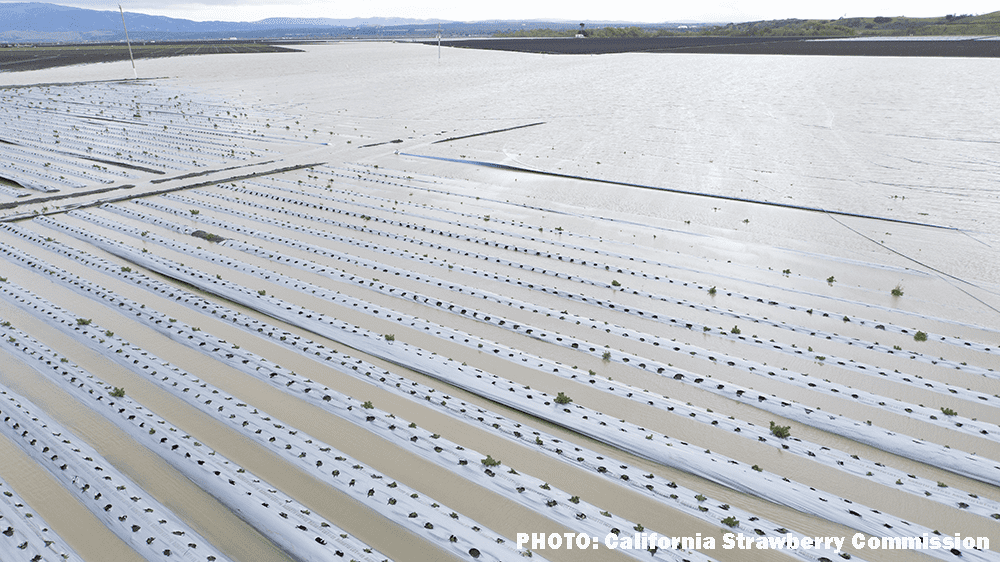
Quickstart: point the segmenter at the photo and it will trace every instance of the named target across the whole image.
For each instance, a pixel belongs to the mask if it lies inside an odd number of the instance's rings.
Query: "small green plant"
[[[756,464],[751,467],[754,471],[761,472],[764,470]]]
[[[362,404],[362,408],[369,409],[373,409],[374,407],[371,401],[366,401]]]
[[[555,403],[562,405],[568,404],[572,402],[572,398],[571,398],[562,392],[559,392],[557,396],[554,400]]]
[[[602,356],[602,359],[605,361],[610,361],[611,357],[611,352],[609,351],[605,351]]]
[[[577,504],[581,501],[580,500],[579,496],[573,496],[568,500],[572,503]]]
[[[502,462],[492,458],[491,455],[487,455],[487,457],[480,460],[482,464],[488,467],[492,467],[499,466]]]
[[[123,387],[114,387],[112,391],[109,393],[111,397],[121,398],[125,396],[125,391]]]
[[[772,421],[770,421],[770,432],[776,437],[783,439],[790,437],[790,426],[781,426],[776,424]]]
[[[731,333],[735,335],[739,335],[741,332],[741,331],[738,327],[738,326],[733,325],[735,326],[731,329]]]
[[[716,295],[717,291],[717,288],[714,286],[709,289],[708,290],[708,294],[713,296]]]
[[[922,342],[926,341],[928,336],[926,332],[921,331],[917,331],[914,335],[913,338],[915,341]]]
[[[904,292],[901,285],[897,283],[896,287],[891,290],[891,294],[895,297],[899,297],[903,296]]]
[[[782,271],[783,275],[790,275],[791,271],[790,269],[785,269]]]
[[[262,289],[257,291],[258,295],[263,296],[265,296],[267,291]]]
[[[943,407],[942,406],[941,410],[944,415],[949,416],[956,416],[957,412],[951,408]]]
[[[724,524],[730,527],[736,527],[741,523],[734,516],[730,516],[720,521]]]
[[[190,209],[189,211],[191,215],[196,215],[200,214],[200,211],[196,209]]]
[[[114,332],[110,330],[106,330],[104,334],[108,337],[112,337],[114,336]]]
[[[620,287],[621,285],[621,283],[620,282],[616,280],[612,280],[611,285],[615,287]]]
[[[700,494],[699,494],[695,496],[695,499],[699,502],[704,502],[707,498],[704,496]]]
[[[827,283],[831,285],[836,282],[836,281],[835,277],[831,275],[831,276],[826,279]]]
[[[92,319],[77,318],[75,322],[79,325],[90,325],[92,321]]]
[[[395,340],[395,338],[394,334],[384,334],[384,336],[383,336],[385,340],[391,342]]]

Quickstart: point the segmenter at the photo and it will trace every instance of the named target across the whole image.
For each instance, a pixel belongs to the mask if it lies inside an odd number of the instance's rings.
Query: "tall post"
[[[441,55],[441,36],[442,32],[441,29],[441,25],[439,22],[439,26],[437,34],[438,48],[438,57],[440,61]]]
[[[128,34],[123,11],[122,7],[119,3],[119,7],[123,23],[123,27],[125,31],[126,39],[128,46],[130,57],[131,62],[133,70],[134,78],[137,79],[137,72],[135,67],[133,55]]]

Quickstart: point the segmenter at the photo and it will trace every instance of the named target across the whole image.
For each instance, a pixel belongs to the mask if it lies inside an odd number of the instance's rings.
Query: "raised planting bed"
[[[209,493],[296,560],[304,562],[319,562],[347,554],[358,561],[383,562],[386,557],[309,510],[300,503],[280,493],[269,484],[205,446],[126,396],[116,396],[114,388],[74,364],[62,362],[56,353],[27,334],[11,326],[0,327],[0,345],[12,350],[33,367],[83,403],[95,410]]]
[[[600,380],[555,362],[470,335],[471,339],[455,340],[467,343],[484,342],[502,350],[501,357],[509,356],[516,364],[527,358],[535,368],[584,384],[619,397],[656,407],[662,411],[699,422],[722,431],[727,431],[754,442],[763,443],[855,476],[864,477],[889,487],[985,517],[1000,518],[1000,503],[953,487],[940,487],[937,481],[915,476],[902,470],[798,438],[780,439],[773,437],[769,429],[643,390],[618,381]],[[124,269],[119,266],[58,243],[47,241],[35,234],[14,225],[7,229],[22,233],[39,246],[71,257],[97,270],[128,279],[137,285],[165,294],[183,295],[184,304],[201,311],[209,307],[199,298],[189,293],[176,293],[177,289]],[[234,351],[205,332],[195,332],[191,338],[177,338],[163,315],[132,303],[127,306],[131,318],[138,319],[182,343],[211,355],[225,355],[226,361],[241,369],[248,369],[246,363],[231,361],[235,356],[249,353]],[[53,271],[67,278],[69,274],[28,254],[1,244],[0,249],[11,261],[39,270]],[[108,299],[107,291],[84,279],[76,278],[71,284],[80,294],[93,298]],[[239,313],[212,304],[212,314],[225,319]],[[385,288],[384,284],[362,280],[363,284]],[[269,326],[266,333],[273,334],[278,330]],[[155,222],[169,228],[177,225]],[[265,371],[274,371],[275,367],[265,367]],[[128,300],[112,296],[111,300]],[[234,241],[231,246],[244,246]]]
[[[159,502],[145,494],[141,488],[90,447],[27,401],[0,384],[0,432],[20,446],[26,453],[50,473],[117,536],[149,561],[180,560],[214,562],[229,560]]]
[[[17,493],[2,479],[0,479],[0,560],[16,561],[14,560],[82,562],[82,560],[56,533],[48,528],[44,520],[30,509]]]
[[[937,456],[928,458],[923,451],[914,451],[908,443],[914,439],[868,424],[864,424],[839,416],[811,415],[818,410],[778,398],[761,395],[740,385],[707,379],[690,372],[677,369],[667,364],[631,354],[597,348],[583,340],[542,332],[535,334],[530,326],[509,323],[501,317],[483,315],[458,307],[460,314],[557,345],[598,356],[603,352],[607,360],[625,364],[707,390],[767,411],[898,454],[943,468],[990,483],[1000,482],[1000,474],[965,461],[963,453],[928,443]],[[155,236],[144,238],[261,278],[377,316],[471,347],[490,343],[471,335],[342,295],[320,287],[209,252]],[[940,416],[938,410],[911,404],[785,370],[779,379],[783,382],[841,398],[849,397],[861,403],[978,437],[1000,441],[1000,434],[991,425],[955,416]],[[778,378],[777,374],[762,364],[718,354],[728,365],[759,376]],[[545,365],[545,361],[499,344],[490,346],[494,353],[516,362],[532,360],[532,364]],[[103,226],[137,235],[139,230],[86,214],[73,212],[74,216],[87,219]],[[715,356],[695,346],[673,343],[673,350],[716,360]],[[286,262],[316,270],[317,265],[289,258]],[[158,224],[177,230],[185,228],[159,219]],[[455,305],[438,299],[439,307],[455,310]],[[258,251],[274,260],[275,253]],[[981,399],[989,399],[987,395],[972,393]],[[419,300],[419,296],[410,294],[412,300]],[[620,333],[629,334],[624,328],[619,328]],[[897,438],[884,440],[883,435]],[[649,336],[657,345],[659,339]],[[240,245],[234,241],[226,245]],[[558,367],[549,367],[557,373]]]
[[[116,362],[165,389],[324,482],[443,549],[466,559],[474,551],[483,560],[505,560],[518,553],[513,542],[405,485],[392,480],[325,443],[284,424],[145,351],[130,344],[97,324],[80,325],[72,314],[11,283],[0,283],[0,294],[23,307],[43,313],[59,328]],[[278,492],[230,461],[205,448],[151,413],[140,412],[141,408],[128,400],[115,400],[103,396],[112,389],[81,369],[55,361],[54,353],[29,338],[23,344],[17,335],[7,335],[7,345],[23,346],[21,352],[40,357],[43,373],[51,375],[46,367],[54,367],[67,390],[83,399],[111,402],[109,418],[162,457],[299,560],[324,560],[337,552],[350,551],[363,560],[381,561],[385,557],[354,539],[342,540],[346,535],[289,498],[274,495]],[[178,339],[198,333],[187,327],[173,336]],[[373,483],[378,487],[355,486],[356,482]],[[310,533],[316,536],[310,541],[300,542]]]
[[[612,283],[564,273],[554,268],[541,268],[491,255],[460,250],[444,245],[321,217],[313,213],[295,211],[209,193],[196,192],[234,203],[388,238],[491,262],[521,271],[528,271],[567,280],[602,289],[607,289],[647,298],[654,302],[677,304],[681,307],[804,334],[824,341],[863,346],[867,349],[892,355],[898,351],[887,345],[804,326],[777,322],[758,315],[737,313],[709,305],[642,290],[630,290],[625,286],[615,287]],[[615,301],[526,282],[493,272],[482,271],[383,247],[371,243],[298,226],[295,230],[418,261],[477,277],[498,280],[528,289],[610,310],[654,320],[662,323],[698,331],[707,326],[646,310],[631,308]],[[593,259],[579,259],[498,242],[405,223],[398,223],[408,228],[453,239],[485,245],[566,263],[574,263],[598,270],[612,270],[606,262]],[[906,354],[918,362],[943,366],[956,370],[1000,379],[1000,372],[907,350]],[[231,206],[211,204],[179,195],[170,195],[165,198],[237,216],[289,228],[289,223],[237,210]],[[700,284],[651,275],[628,267],[614,267],[613,272],[638,278],[694,287],[706,291],[710,288]],[[933,333],[934,340],[994,355],[1000,355],[1000,348]],[[858,325],[889,333],[910,335],[911,329],[891,323],[854,318]],[[766,301],[768,305],[806,312],[810,315],[838,317],[836,312],[775,301]],[[611,258],[635,262],[635,257],[585,247],[560,244],[584,252],[588,255],[602,253]],[[239,192],[303,206],[303,201],[240,188]],[[340,213],[361,216],[335,207],[313,204],[305,205],[323,211],[323,216]],[[764,304],[763,298],[727,290],[726,296]],[[638,262],[668,267],[667,264],[639,258]],[[719,333],[724,337],[743,340],[735,334]],[[938,320],[925,315],[916,315],[923,320]],[[141,204],[155,206],[151,201],[137,200]],[[378,220],[371,217],[364,215],[369,220]],[[165,211],[170,208],[155,207]]]
[[[138,320],[171,338],[366,429],[395,444],[581,532],[601,537],[617,529],[642,528],[514,469],[504,472],[474,461],[485,456],[418,427],[394,415],[325,387],[249,352],[125,298],[112,295],[100,287],[42,262],[32,266],[44,268],[70,283],[80,294],[108,303],[127,316]],[[277,453],[287,449],[289,459],[308,469],[317,457],[317,468],[333,454],[314,439],[200,380],[145,353],[137,358],[129,352],[116,356],[120,363],[138,373],[152,374],[153,367],[160,369],[150,379],[167,391],[244,432],[280,436],[273,443]],[[671,483],[658,488],[650,483],[654,477],[577,446],[508,421],[482,409],[476,411],[504,423],[492,422],[492,430],[519,441],[527,433],[538,436],[532,445],[564,460],[575,454],[576,464],[698,518],[715,523],[732,516],[746,522],[742,530],[762,536],[800,535],[737,508],[704,499],[700,494]],[[203,309],[208,307],[199,298],[149,279],[104,262],[101,270],[135,279],[140,284],[170,292],[175,298]],[[434,395],[434,390],[400,378],[393,389],[410,398],[419,392],[430,404],[454,415],[454,404],[448,396]],[[322,363],[358,377],[357,362],[342,354],[338,363],[331,354]],[[74,335],[98,337],[102,328],[89,325],[73,328]],[[241,314],[212,304],[212,314],[237,321]],[[829,552],[796,551],[796,557],[812,561]],[[304,354],[309,348],[296,345],[296,340],[282,336],[278,340]],[[661,556],[694,556],[696,560],[701,555],[684,552],[662,552]],[[39,299],[32,299],[32,307],[48,311],[49,307]],[[77,255],[98,267],[100,259]],[[645,551],[629,552],[645,558]],[[560,447],[573,448],[567,455]],[[66,321],[74,317],[65,312]],[[618,466],[609,472],[606,466]],[[275,433],[272,427],[284,430]]]
[[[186,267],[76,228],[63,225],[63,230],[143,266],[350,346],[380,358],[449,383],[489,399],[544,419],[648,459],[711,479],[741,492],[750,494],[872,534],[883,528],[895,528],[919,534],[925,532],[922,527],[856,504],[852,506],[868,513],[863,516],[846,505],[852,502],[767,473],[754,471],[722,456],[686,448],[686,444],[665,436],[651,435],[647,430],[619,420],[606,419],[602,415],[578,405],[568,408],[554,409],[544,402],[544,394],[537,401],[529,397],[533,392],[511,382],[478,370],[460,366],[455,362],[399,342],[391,342],[355,326],[328,319],[317,313],[222,280],[215,279],[190,267]]]

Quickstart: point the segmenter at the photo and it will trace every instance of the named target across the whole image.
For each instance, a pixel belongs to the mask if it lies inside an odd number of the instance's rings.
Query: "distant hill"
[[[892,17],[887,16],[843,18],[832,20],[816,20],[790,19],[747,22],[709,28],[704,32],[715,35],[751,36],[764,37],[787,36],[942,36],[969,36],[1000,35],[1000,11],[980,15],[958,14],[922,18]]]
[[[287,35],[301,36],[305,32],[330,35],[350,34],[350,30],[359,31],[416,26],[436,29],[437,23],[450,24],[454,22],[400,18],[362,18],[340,19],[318,18],[270,18],[254,22],[238,22],[216,21],[203,22],[125,12],[130,37],[137,40],[201,39],[279,37]],[[0,42],[116,41],[125,39],[119,11],[101,11],[68,7],[52,4],[32,2],[28,3],[0,3]]]
[[[348,19],[275,17],[253,22],[236,22],[218,21],[202,22],[125,12],[130,37],[137,41],[174,41],[265,38],[300,39],[342,37],[374,38],[389,37],[428,37],[436,35],[439,25],[445,37],[485,37],[497,33],[545,27],[556,29],[576,29],[579,22],[498,20],[478,22],[461,22],[441,20],[421,20],[402,18],[354,18]],[[0,42],[116,42],[124,39],[120,12],[116,11],[101,11],[67,7],[53,4],[32,2],[28,3],[0,3]],[[624,22],[587,22],[588,25],[618,25]],[[662,24],[676,28],[682,24]]]
[[[176,41],[238,39],[275,39],[302,40],[332,38],[425,38],[434,36],[440,28],[445,38],[505,36],[510,37],[572,37],[580,31],[579,21],[500,20],[467,22],[397,18],[269,18],[254,22],[197,21],[125,12],[130,37],[136,41]],[[950,15],[931,18],[878,17],[819,20],[786,19],[725,24],[681,22],[667,22],[656,24],[631,24],[627,22],[586,21],[587,36],[621,39],[695,34],[744,37],[906,35],[1000,35],[1000,12],[981,15]],[[83,42],[116,42],[124,40],[120,13],[68,7],[45,3],[0,3],[0,43]]]
[[[834,20],[820,19],[791,19],[754,21],[722,25],[696,24],[673,28],[663,25],[611,26],[601,27],[591,26],[582,32],[589,38],[646,38],[694,35],[771,38],[784,37],[832,37],[947,36],[989,36],[1000,35],[1000,11],[981,15],[959,14],[923,18],[889,17],[884,16],[844,18]],[[575,27],[535,27],[499,31],[494,36],[507,38],[550,37],[572,37],[581,31]]]

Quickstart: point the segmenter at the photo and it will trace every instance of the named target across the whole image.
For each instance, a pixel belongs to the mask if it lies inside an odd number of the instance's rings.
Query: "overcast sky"
[[[834,19],[844,16],[938,16],[948,14],[978,14],[999,10],[1000,6],[995,0],[951,0],[944,2],[893,0],[848,0],[837,2],[804,2],[800,0],[710,0],[692,1],[646,0],[591,1],[569,0],[503,0],[492,2],[481,2],[474,0],[355,0],[346,2],[331,0],[282,0],[275,2],[248,0],[38,0],[62,5],[103,10],[116,10],[119,1],[126,11],[196,20],[252,21],[275,16],[344,18],[361,17],[396,17],[469,21],[500,19],[522,19],[599,20],[645,22],[682,21],[733,22],[787,18],[815,18]]]

